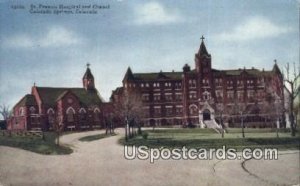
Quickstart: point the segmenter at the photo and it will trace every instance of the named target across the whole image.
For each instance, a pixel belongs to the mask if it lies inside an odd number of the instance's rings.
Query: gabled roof
[[[92,91],[90,90],[88,91],[83,88],[66,88],[40,87],[36,87],[36,89],[38,93],[39,94],[43,104],[51,106],[55,106],[56,104],[57,99],[61,98],[69,91],[73,93],[73,94],[77,96],[81,104],[88,106],[89,106],[102,103],[103,101],[99,95],[96,89]]]
[[[15,106],[33,106],[37,105],[36,101],[34,96],[30,94],[28,94],[24,96]]]

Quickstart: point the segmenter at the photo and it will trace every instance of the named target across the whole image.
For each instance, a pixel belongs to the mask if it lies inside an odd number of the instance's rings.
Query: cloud
[[[4,39],[3,44],[5,47],[12,48],[28,48],[33,46],[34,45],[34,41],[30,38],[30,36],[23,34],[19,34],[21,35],[17,35],[6,39]]]
[[[59,27],[53,27],[50,29],[49,30],[45,37],[40,39],[40,45],[43,47],[53,47],[68,46],[78,44],[82,41],[81,40],[77,35],[71,31],[68,30],[63,27]]]
[[[277,25],[272,22],[269,20],[263,17],[252,17],[250,18],[249,18],[239,25],[238,25],[230,32],[225,32],[218,35],[218,39],[225,41],[246,41],[254,39],[269,38],[276,37],[280,35],[281,34],[285,34],[290,32],[294,30],[290,27],[286,27],[283,25]]]
[[[45,33],[39,37],[26,34],[20,34],[14,35],[5,39],[3,39],[3,43],[2,46],[9,48],[21,48],[48,47],[65,47],[67,46],[79,44],[83,42],[83,39],[73,32],[61,26],[53,26],[48,29]]]
[[[136,6],[134,10],[135,12],[135,18],[134,23],[138,25],[162,25],[166,24],[175,23],[183,21],[182,15],[181,17],[178,12],[174,11],[167,11],[160,3],[156,2],[150,2],[145,4]]]

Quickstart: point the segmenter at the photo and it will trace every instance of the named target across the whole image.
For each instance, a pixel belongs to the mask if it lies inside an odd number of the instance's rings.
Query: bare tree
[[[115,111],[116,115],[118,115],[125,124],[125,140],[129,140],[127,139],[130,138],[134,135],[134,131],[136,127],[139,127],[139,131],[141,126],[140,122],[143,115],[142,102],[140,95],[134,92],[130,92],[127,90],[125,90],[122,97],[115,106]]]
[[[54,120],[53,127],[53,128],[56,133],[56,143],[59,147],[60,145],[60,137],[63,131],[64,126],[63,122],[62,115],[57,114]]]
[[[224,118],[226,114],[226,111],[224,103],[222,103],[219,99],[217,105],[216,103],[215,113],[216,115],[219,120],[221,127],[222,127],[221,132],[222,138],[224,138],[224,134],[226,129],[225,128],[224,122]]]
[[[249,113],[250,114],[255,108],[255,103],[249,104],[248,102],[244,101],[238,101],[236,98],[233,105],[229,111],[231,115],[233,115],[238,118],[240,119],[240,123],[242,131],[242,137],[245,138],[245,134],[244,130],[245,126],[245,120]]]
[[[0,107],[0,113],[2,116],[4,120],[6,120],[10,117],[11,113],[9,106],[8,106],[4,104],[3,103]]]
[[[298,77],[300,72],[299,71],[297,75],[296,68],[295,62],[294,64],[294,69],[293,76],[291,79],[290,73],[290,69],[289,64],[288,62],[285,68],[286,70],[285,82],[289,85],[290,96],[289,94],[290,101],[289,104],[289,111],[290,109],[289,116],[291,124],[291,135],[294,136],[295,136],[296,132],[296,125],[294,113],[295,112],[294,107],[294,101],[296,98],[299,91],[299,89],[297,90],[295,86],[296,85],[297,77]]]
[[[283,101],[275,92],[271,90],[269,86],[268,86],[265,97],[262,108],[261,109],[262,112],[265,116],[265,118],[269,119],[272,123],[276,123],[276,136],[279,137],[278,132],[279,127],[280,129],[280,121],[283,115],[284,109]]]

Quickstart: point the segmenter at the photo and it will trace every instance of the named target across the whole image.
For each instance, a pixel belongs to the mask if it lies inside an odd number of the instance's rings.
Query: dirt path
[[[243,160],[226,160],[222,161],[216,160],[159,160],[151,165],[148,160],[127,160],[123,157],[124,151],[123,146],[116,144],[121,135],[119,135],[90,142],[81,142],[77,140],[81,137],[105,132],[103,131],[92,131],[72,134],[61,137],[61,142],[70,145],[74,148],[74,153],[67,155],[48,156],[38,154],[23,150],[7,147],[0,146],[0,186],[17,185],[23,186],[46,185],[85,185],[89,186],[98,185],[123,185],[127,186],[142,185],[176,185],[180,186],[185,185],[275,185],[291,185],[299,183],[300,168],[299,165],[299,152],[288,154],[281,154],[278,161],[266,161],[262,160],[258,161],[250,160],[244,163],[249,172],[245,171],[242,167]],[[259,176],[257,177],[248,173],[250,172]]]

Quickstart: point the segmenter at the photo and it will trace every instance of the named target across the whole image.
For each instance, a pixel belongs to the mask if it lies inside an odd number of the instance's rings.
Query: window
[[[66,112],[67,114],[67,121],[70,122],[74,122],[74,118],[75,110],[71,107],[69,107]]]
[[[175,98],[177,101],[181,101],[182,99],[182,94],[181,93],[177,93],[175,94]]]
[[[197,97],[196,92],[192,91],[194,92],[190,91],[192,92],[189,92],[189,98],[192,99],[196,99]]]
[[[221,90],[217,90],[216,93],[216,97],[219,98],[223,98],[223,91]]]
[[[205,78],[202,80],[203,86],[209,86],[209,80],[206,78]]]
[[[176,84],[175,82],[175,89],[181,89],[181,83],[177,82]]]
[[[94,121],[100,121],[100,111],[97,107],[94,111]]]
[[[158,93],[153,95],[155,96],[153,97],[154,99],[154,101],[160,101],[160,99],[161,95]]]
[[[30,117],[31,121],[31,124],[36,125],[40,124],[39,123],[39,117],[37,116],[32,116]]]
[[[161,106],[155,106],[154,109],[154,114],[156,115],[160,115],[161,113]]]
[[[189,82],[189,87],[192,88],[196,88],[196,80],[192,79],[190,79]]]
[[[165,100],[170,101],[172,100],[172,93],[165,93]]]
[[[25,114],[24,109],[25,108],[21,107],[19,109],[19,116],[24,116]]]
[[[192,105],[189,107],[189,111],[191,115],[199,114],[198,113],[198,109],[196,105]]]
[[[254,96],[254,91],[252,90],[248,90],[247,95],[248,98],[253,98]]]
[[[203,99],[206,101],[210,99],[210,93],[208,91],[204,91],[206,92],[203,92]]]
[[[171,87],[171,83],[170,82],[166,82],[165,85],[165,87]]]
[[[34,107],[30,107],[29,111],[30,109],[30,114],[35,114],[36,110]]]
[[[160,84],[158,83],[153,83],[153,87],[160,87]]]
[[[83,108],[82,107],[79,111],[79,120],[82,121],[86,121],[86,110]]]
[[[238,80],[237,83],[238,88],[239,87],[243,87],[244,85],[244,84],[243,80]]]
[[[53,124],[55,120],[55,113],[53,109],[51,107],[50,110],[49,108],[47,112],[48,116],[48,120],[49,124]]]
[[[243,100],[244,96],[244,92],[243,91],[239,91],[237,92],[238,100],[242,101],[240,100]]]
[[[233,100],[234,96],[234,92],[232,91],[228,91],[227,93],[227,97],[229,100]]]
[[[142,100],[145,101],[149,101],[149,94],[142,94]]]
[[[169,116],[173,114],[173,107],[171,106],[166,106],[166,115]]]
[[[216,86],[222,86],[222,79],[215,79],[215,82]]]
[[[182,106],[176,106],[176,114],[182,114]]]

